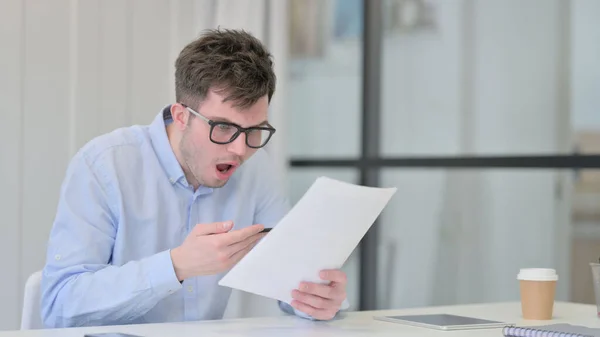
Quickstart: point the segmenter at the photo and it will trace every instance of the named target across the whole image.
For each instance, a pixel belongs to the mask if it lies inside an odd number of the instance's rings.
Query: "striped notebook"
[[[505,337],[600,337],[600,328],[592,328],[581,326],[566,324],[555,324],[552,325],[524,327],[510,326],[503,328],[503,333]]]

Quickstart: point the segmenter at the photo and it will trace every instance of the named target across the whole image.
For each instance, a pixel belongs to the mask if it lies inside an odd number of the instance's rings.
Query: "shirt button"
[[[59,254],[55,255],[54,259],[58,261],[59,260],[61,259],[61,255],[57,255]]]
[[[188,286],[187,290],[189,291],[187,292],[191,292],[189,293],[193,292],[193,286]]]
[[[168,180],[172,183],[173,183],[176,181],[172,178],[171,178]]]

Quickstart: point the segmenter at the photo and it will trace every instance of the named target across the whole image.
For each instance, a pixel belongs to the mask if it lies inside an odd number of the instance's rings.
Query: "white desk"
[[[332,322],[313,322],[291,316],[195,322],[137,325],[110,327],[78,328],[0,332],[0,337],[83,337],[84,333],[101,332],[120,332],[133,334],[145,337],[213,337],[254,336],[258,337],[271,336],[311,336],[315,337],[334,336],[418,336],[427,337],[442,336],[446,337],[463,336],[502,336],[501,329],[453,331],[439,331],[373,320],[373,315],[436,313],[446,313],[513,322],[522,325],[541,325],[555,323],[568,323],[600,328],[600,319],[596,318],[596,306],[579,304],[558,302],[555,306],[555,318],[551,321],[522,321],[519,303],[506,303],[435,307],[404,310],[368,311],[347,313]]]

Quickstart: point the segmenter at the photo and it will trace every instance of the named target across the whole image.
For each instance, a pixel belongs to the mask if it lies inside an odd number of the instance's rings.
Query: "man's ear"
[[[190,119],[190,113],[183,105],[176,103],[177,104],[172,104],[170,108],[171,114],[171,116],[176,127],[180,130],[184,130],[187,128],[189,117]]]

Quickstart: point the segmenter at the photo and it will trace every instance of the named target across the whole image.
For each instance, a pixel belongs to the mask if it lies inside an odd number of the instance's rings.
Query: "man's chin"
[[[206,185],[206,187],[211,188],[221,188],[225,186],[227,182],[221,182],[223,183],[216,184]]]
[[[225,186],[229,180],[230,179],[224,180],[214,179],[208,183],[205,183],[204,186],[210,188],[220,188]]]

